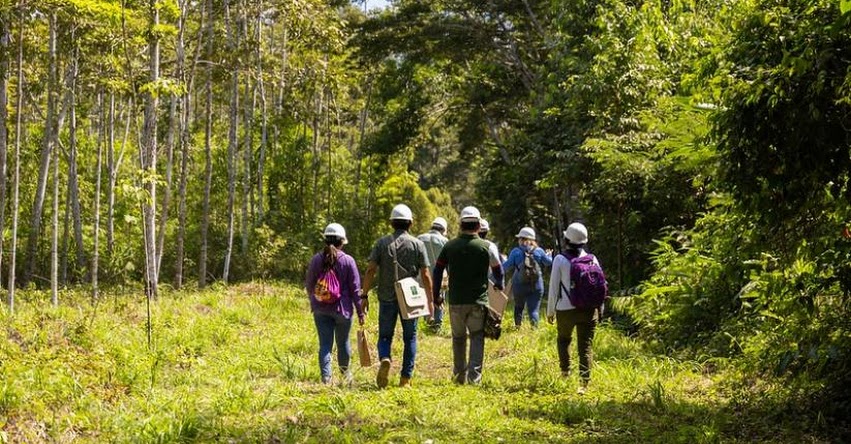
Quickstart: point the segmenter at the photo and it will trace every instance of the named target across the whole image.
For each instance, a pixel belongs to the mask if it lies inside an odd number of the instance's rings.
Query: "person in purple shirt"
[[[342,246],[347,243],[345,230],[340,224],[332,223],[325,228],[324,234],[326,247],[313,257],[308,268],[305,283],[319,339],[319,351],[318,358],[322,382],[329,385],[332,381],[331,352],[336,338],[338,364],[346,384],[351,384],[352,376],[349,366],[351,355],[351,348],[349,339],[352,325],[353,309],[357,312],[359,324],[363,326],[365,313],[361,297],[360,276],[354,259],[342,251]]]

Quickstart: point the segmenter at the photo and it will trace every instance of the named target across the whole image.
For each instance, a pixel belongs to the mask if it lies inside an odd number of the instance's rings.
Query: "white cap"
[[[483,219],[481,219],[480,222],[480,232],[483,231],[489,231],[489,224],[487,220]]]
[[[337,223],[332,223],[327,225],[324,231],[324,236],[334,236],[342,239],[343,245],[348,243],[345,230],[343,226]]]
[[[579,223],[571,223],[564,232],[564,236],[570,243],[575,244],[583,244],[587,243],[588,239],[587,229],[583,224]]]
[[[432,227],[439,227],[443,230],[445,231],[446,230],[448,225],[446,220],[442,217],[436,217],[432,223]]]
[[[411,209],[407,205],[403,204],[397,204],[392,210],[390,218],[392,220],[404,220],[411,221],[413,220],[412,213]]]
[[[536,240],[536,234],[533,228],[529,227],[523,227],[515,237],[518,238],[524,238],[534,240]]]
[[[480,213],[478,209],[472,206],[467,207],[463,208],[460,214],[460,219],[462,222],[473,221],[480,221],[481,217]]]

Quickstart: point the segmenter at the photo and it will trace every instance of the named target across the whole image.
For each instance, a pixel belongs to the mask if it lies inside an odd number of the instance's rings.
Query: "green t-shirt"
[[[460,236],[448,242],[442,250],[438,258],[438,262],[446,265],[449,272],[449,286],[447,300],[450,305],[475,304],[486,305],[488,300],[487,294],[488,286],[488,274],[490,267],[500,265],[499,258],[494,256],[489,247],[488,243],[477,236],[472,234],[461,234]]]

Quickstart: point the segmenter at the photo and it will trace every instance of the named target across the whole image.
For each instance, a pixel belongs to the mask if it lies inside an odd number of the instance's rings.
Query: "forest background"
[[[388,230],[386,219],[393,204],[406,201],[414,210],[417,234],[438,214],[457,226],[457,208],[474,203],[490,221],[495,240],[506,250],[520,226],[535,226],[543,245],[560,248],[558,234],[570,221],[581,220],[590,228],[592,249],[606,266],[618,313],[630,329],[662,352],[704,359],[735,358],[743,377],[779,381],[792,387],[782,398],[787,409],[837,425],[849,418],[851,361],[851,182],[851,2],[831,0],[596,0],[397,0],[386,9],[367,12],[346,0],[3,0],[0,6],[0,268],[10,314],[15,310],[17,288],[46,289],[58,305],[62,288],[85,288],[95,302],[103,286],[142,286],[149,301],[163,284],[177,289],[256,279],[301,279],[307,259],[321,246],[321,229],[331,221],[343,223],[349,234],[348,250],[362,265],[373,241]]]

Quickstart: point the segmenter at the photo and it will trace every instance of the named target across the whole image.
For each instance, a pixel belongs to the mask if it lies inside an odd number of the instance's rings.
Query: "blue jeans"
[[[543,292],[533,288],[526,290],[522,290],[519,288],[513,288],[514,298],[514,320],[516,326],[520,326],[522,322],[524,307],[528,310],[530,322],[533,327],[537,327],[540,318],[539,311]]]
[[[417,339],[416,334],[417,330],[418,318],[407,320],[402,319],[398,305],[395,301],[391,302],[379,301],[379,336],[377,344],[379,359],[391,359],[391,347],[396,325],[397,319],[401,319],[402,324],[404,347],[403,359],[401,371],[401,376],[407,378],[411,378],[413,373],[417,348]]]
[[[439,307],[435,307],[435,310],[433,318],[432,325],[435,328],[439,328],[442,324],[444,316],[444,311],[443,306]]]
[[[349,338],[352,325],[352,320],[348,319],[337,313],[330,314],[314,312],[314,318],[319,340],[319,350],[318,357],[320,369],[323,380],[331,378],[331,353],[335,339],[337,346],[337,356],[338,364],[342,372],[346,372],[349,366],[351,354],[351,350]]]

